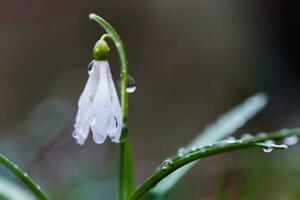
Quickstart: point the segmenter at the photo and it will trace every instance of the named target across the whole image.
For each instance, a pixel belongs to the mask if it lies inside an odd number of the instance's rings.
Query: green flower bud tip
[[[94,60],[99,60],[97,61],[104,60],[108,60],[109,52],[110,49],[107,43],[106,42],[106,41],[100,39],[100,40],[97,41],[93,49],[93,56]]]

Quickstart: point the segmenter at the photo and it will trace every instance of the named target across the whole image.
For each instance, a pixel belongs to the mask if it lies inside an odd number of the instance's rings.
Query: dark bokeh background
[[[270,103],[265,111],[249,122],[239,133],[246,132],[252,133],[290,127],[299,127],[300,110],[299,105],[300,96],[299,39],[299,14],[296,3],[288,1],[278,3],[271,1],[224,1],[210,0],[198,1],[186,0],[118,1],[114,0],[106,1],[39,1],[35,0],[21,1],[12,0],[0,2],[0,64],[1,68],[0,81],[0,150],[19,164],[45,188],[54,199],[64,200],[73,199],[113,199],[116,195],[117,162],[115,145],[107,141],[104,145],[96,145],[90,140],[83,146],[77,146],[71,137],[73,122],[77,108],[77,101],[87,79],[86,66],[91,59],[91,51],[94,44],[104,31],[97,24],[88,20],[88,14],[94,12],[102,16],[115,26],[126,44],[129,60],[130,74],[135,77],[137,84],[137,92],[130,94],[129,117],[130,135],[134,146],[137,182],[141,183],[164,158],[175,153],[178,147],[185,145],[208,124],[212,123],[219,115],[249,96],[263,90],[270,96]],[[202,161],[176,186],[167,199],[217,199],[217,195],[224,180],[230,199],[299,199],[300,170],[299,145],[287,151],[276,151],[271,154],[265,154],[259,149],[241,151],[211,158]],[[117,79],[118,66],[113,52],[111,58],[112,71]],[[13,179],[2,167],[0,173]]]

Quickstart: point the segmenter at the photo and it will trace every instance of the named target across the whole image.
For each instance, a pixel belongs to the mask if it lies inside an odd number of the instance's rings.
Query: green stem
[[[45,192],[41,189],[39,185],[32,180],[28,175],[21,170],[20,170],[18,166],[13,163],[7,158],[4,155],[0,154],[0,163],[2,164],[19,178],[24,184],[28,186],[31,191],[35,194],[38,199],[43,200],[49,200],[49,198]]]
[[[242,140],[231,143],[226,143],[209,147],[194,151],[189,152],[188,154],[182,157],[175,156],[171,158],[172,162],[168,167],[158,169],[154,174],[143,183],[127,200],[138,200],[146,193],[150,190],[159,182],[173,172],[181,167],[201,158],[202,158],[218,154],[252,147],[257,146],[257,144],[268,140],[276,140],[284,138],[290,136],[294,135],[296,136],[300,136],[300,128],[297,129],[283,130],[264,135],[259,135],[251,139],[246,140]]]
[[[119,200],[124,200],[133,192],[134,188],[134,182],[133,163],[131,147],[128,136],[127,120],[128,100],[128,95],[126,89],[128,78],[128,63],[124,44],[121,38],[114,28],[106,21],[102,18],[94,14],[90,14],[89,17],[90,19],[94,20],[103,27],[108,34],[103,35],[112,40],[114,44],[118,54],[118,60],[120,65],[121,81],[121,87],[120,92],[122,112],[123,122],[122,132],[121,136],[119,152]]]

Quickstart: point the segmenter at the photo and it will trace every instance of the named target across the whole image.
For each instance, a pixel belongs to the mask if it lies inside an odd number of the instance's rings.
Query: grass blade
[[[249,120],[253,117],[260,111],[264,108],[268,100],[267,96],[263,93],[259,93],[249,98],[242,103],[217,119],[215,123],[209,126],[192,141],[187,147],[189,149],[195,146],[206,145],[211,143],[222,139],[229,135],[233,134],[236,130],[240,128]],[[197,161],[195,161],[177,170],[173,173],[164,179],[159,183],[156,186],[151,192],[152,199],[159,199],[167,193],[187,172],[195,165]]]

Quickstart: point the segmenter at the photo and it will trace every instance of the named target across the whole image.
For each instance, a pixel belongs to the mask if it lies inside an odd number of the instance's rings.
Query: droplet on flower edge
[[[129,93],[134,93],[136,90],[136,84],[135,80],[132,76],[128,75],[128,79],[126,88],[126,92]]]
[[[89,74],[90,73],[92,69],[93,65],[95,61],[93,60],[88,64],[87,69]]]

